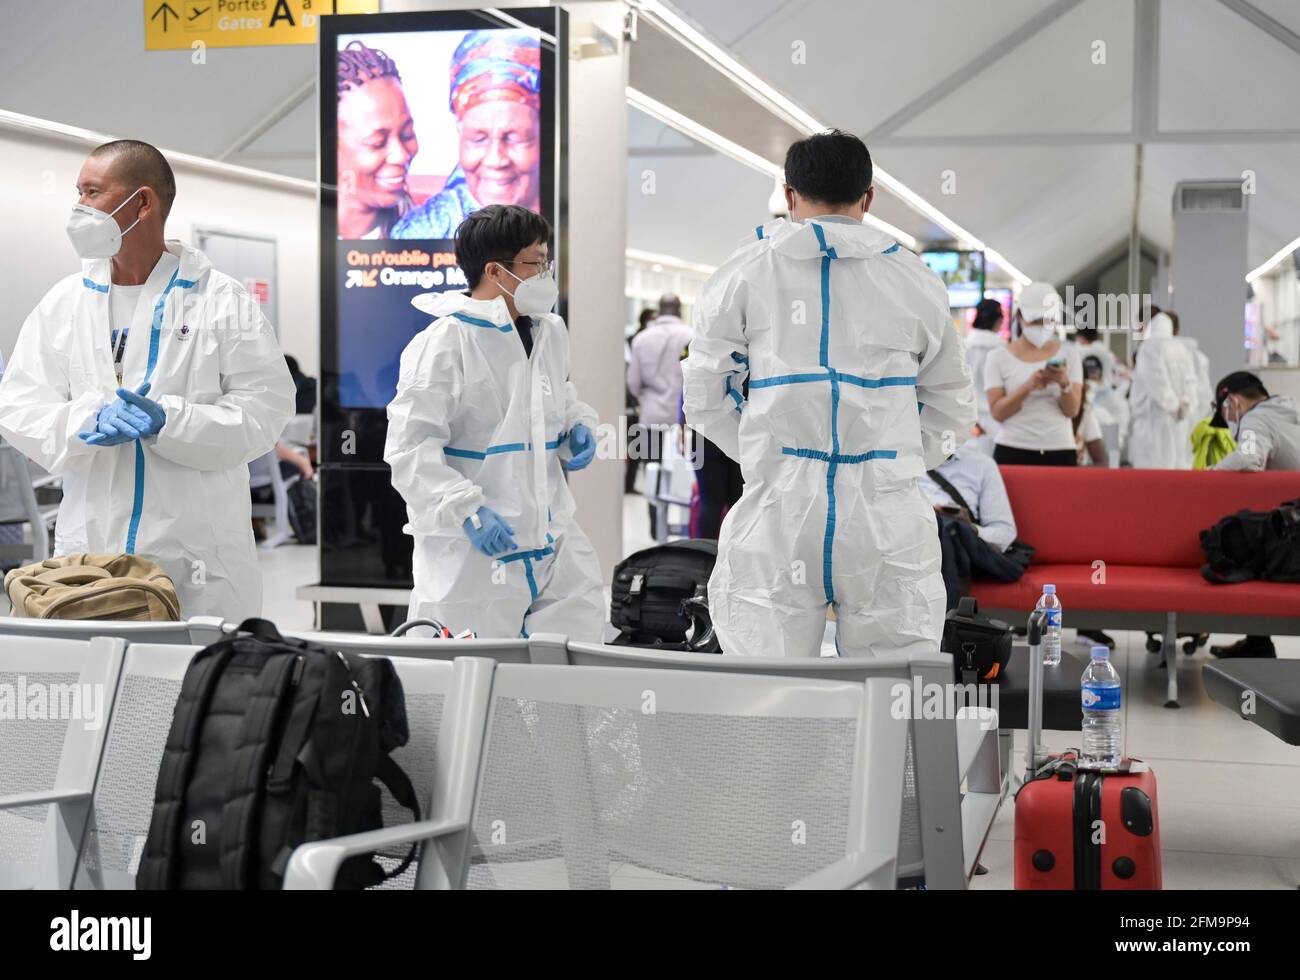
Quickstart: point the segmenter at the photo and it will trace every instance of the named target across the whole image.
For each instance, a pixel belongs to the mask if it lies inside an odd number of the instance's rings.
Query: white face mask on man
[[[522,315],[533,317],[543,316],[551,312],[558,298],[558,285],[549,270],[541,272],[531,278],[521,279],[502,264],[501,268],[519,282],[512,295],[516,310]]]
[[[127,196],[112,212],[107,213],[80,203],[74,205],[66,226],[66,232],[77,254],[83,259],[93,259],[110,258],[116,255],[120,249],[123,236],[138,224],[139,218],[122,231],[112,216],[140,193],[141,188]]]
[[[1036,347],[1041,348],[1047,344],[1055,335],[1055,330],[1047,326],[1022,326],[1021,331],[1022,335],[1032,344]]]

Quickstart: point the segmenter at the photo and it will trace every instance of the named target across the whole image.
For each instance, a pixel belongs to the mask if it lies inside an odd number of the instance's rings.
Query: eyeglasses
[[[537,274],[546,275],[553,273],[554,267],[552,260],[515,260],[504,260],[503,264],[514,265],[525,265],[532,266],[537,268]]]

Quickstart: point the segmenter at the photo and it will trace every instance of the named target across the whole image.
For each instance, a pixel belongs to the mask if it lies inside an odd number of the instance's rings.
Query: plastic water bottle
[[[1061,659],[1061,646],[1062,608],[1054,584],[1044,584],[1043,592],[1036,604],[1035,609],[1045,611],[1041,643],[1044,666],[1057,666]]]
[[[1119,676],[1109,659],[1109,650],[1105,645],[1092,646],[1090,663],[1083,673],[1081,682],[1083,765],[1105,768],[1118,767],[1124,753],[1121,715],[1121,688]]]

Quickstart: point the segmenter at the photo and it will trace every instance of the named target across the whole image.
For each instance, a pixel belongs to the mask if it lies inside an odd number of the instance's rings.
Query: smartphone
[[[1065,356],[1057,356],[1050,359],[1046,362],[1046,366],[1050,368],[1063,367],[1066,362]]]

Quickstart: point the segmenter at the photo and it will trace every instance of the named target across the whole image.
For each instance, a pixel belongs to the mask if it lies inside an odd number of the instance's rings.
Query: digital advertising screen
[[[321,156],[322,364],[338,410],[383,410],[395,394],[400,355],[413,336],[429,324],[429,316],[411,307],[412,298],[422,293],[468,288],[454,257],[454,235],[463,218],[490,204],[518,204],[545,215],[557,232],[551,251],[559,266],[557,216],[562,89],[555,51],[563,13],[551,8],[529,10],[440,12],[323,18],[321,37]]]
[[[942,278],[949,293],[949,306],[953,309],[977,306],[982,297],[985,278],[984,255],[979,251],[935,250],[922,252],[921,256],[928,266]]]

